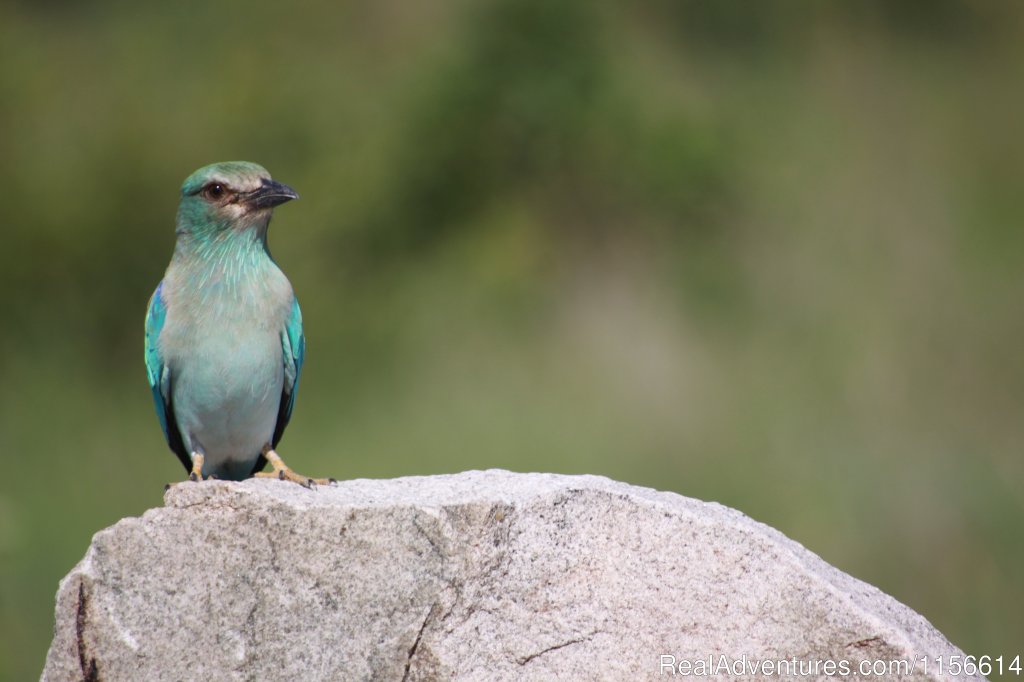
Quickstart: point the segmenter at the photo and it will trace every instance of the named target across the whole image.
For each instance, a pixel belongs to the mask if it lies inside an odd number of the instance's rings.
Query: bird
[[[252,162],[234,161],[209,164],[190,174],[183,183],[176,221],[176,241],[172,259],[149,301],[145,322],[145,363],[156,410],[167,444],[185,467],[190,482],[216,478],[236,481],[254,477],[272,477],[308,486],[335,482],[298,475],[275,452],[294,409],[305,352],[301,310],[290,282],[269,253],[267,235],[273,208],[299,197],[294,189],[273,179],[265,168]],[[269,460],[272,472],[262,471]]]

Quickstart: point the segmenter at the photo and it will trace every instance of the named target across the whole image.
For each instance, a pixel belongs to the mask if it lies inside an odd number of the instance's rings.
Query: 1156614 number
[[[1021,656],[1017,655],[1012,658],[1001,656],[994,657],[988,655],[978,656],[964,655],[966,656],[953,655],[946,657],[936,657],[935,662],[939,674],[948,674],[954,676],[966,675],[970,676],[979,674],[986,677],[994,673],[999,675],[1010,674],[1019,677],[1024,671],[1021,661]]]

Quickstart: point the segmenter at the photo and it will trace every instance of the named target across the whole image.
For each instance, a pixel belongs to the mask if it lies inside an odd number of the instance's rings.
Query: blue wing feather
[[[161,282],[150,299],[145,322],[145,362],[149,384],[153,395],[155,407],[164,435],[169,447],[181,460],[187,471],[191,471],[191,462],[178,430],[174,413],[170,377],[159,349],[158,340],[166,318],[167,309],[161,294],[163,282]]]
[[[281,335],[285,378],[277,422],[275,428],[272,444],[275,448],[280,440],[292,414],[298,389],[305,351],[305,341],[303,332],[301,311],[297,299],[293,299],[293,304],[291,314]]]

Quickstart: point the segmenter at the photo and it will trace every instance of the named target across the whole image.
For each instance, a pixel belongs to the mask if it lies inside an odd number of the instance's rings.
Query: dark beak
[[[291,200],[299,197],[298,193],[287,185],[268,179],[264,179],[260,188],[246,195],[244,201],[254,210],[258,210],[272,208]]]

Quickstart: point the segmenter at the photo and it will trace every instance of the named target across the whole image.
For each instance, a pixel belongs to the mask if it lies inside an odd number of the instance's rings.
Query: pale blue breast
[[[268,259],[266,267],[245,276],[225,279],[220,272],[197,277],[195,272],[169,270],[166,280],[169,313],[159,342],[171,374],[173,409],[186,449],[205,453],[204,474],[236,479],[249,476],[262,449],[272,438],[278,416],[284,378],[281,337],[293,297],[290,285],[279,269]]]
[[[271,440],[278,414],[283,382],[280,337],[236,329],[225,329],[226,334],[211,335],[196,345],[194,353],[181,364],[176,376],[172,374],[174,407],[178,425],[187,446],[202,451],[206,456],[205,474],[217,473],[222,469],[231,469],[218,474],[228,479],[251,474],[253,465],[263,446]]]

